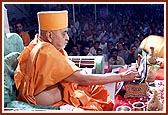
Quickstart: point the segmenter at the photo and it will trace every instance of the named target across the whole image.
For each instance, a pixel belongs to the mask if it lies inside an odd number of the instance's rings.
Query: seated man
[[[84,46],[80,49],[82,49],[80,53],[80,56],[94,56],[88,51],[90,51],[90,47],[86,45],[87,46]]]
[[[126,60],[126,64],[129,65],[132,63],[136,63],[136,57],[137,57],[135,52],[136,52],[137,47],[133,45],[132,47],[131,45],[130,52],[129,50],[128,56]]]
[[[35,39],[25,48],[21,54],[18,59],[18,65],[14,76],[16,87],[19,93],[17,99],[28,103],[49,106],[60,106],[64,104],[69,104],[75,107],[81,108],[87,110],[113,110],[113,105],[112,101],[109,97],[109,95],[103,84],[121,81],[130,81],[135,80],[139,76],[137,70],[129,70],[120,74],[104,74],[106,75],[100,74],[82,74],[79,69],[73,62],[69,60],[68,56],[64,49],[66,44],[67,44],[69,39],[68,32],[68,11],[47,11],[43,12],[38,12],[39,34],[35,36]]]
[[[112,48],[114,49],[111,49],[111,56],[109,60],[109,64],[112,65],[125,65],[125,62],[123,58],[119,56],[118,55],[118,50],[116,48]]]

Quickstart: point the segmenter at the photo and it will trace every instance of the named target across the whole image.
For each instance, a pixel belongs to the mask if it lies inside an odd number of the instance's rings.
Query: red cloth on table
[[[122,105],[123,106],[128,106],[132,108],[133,101],[134,102],[141,101],[142,102],[146,102],[147,100],[147,98],[124,98],[125,90],[124,86],[120,91],[115,97],[115,104],[113,110],[115,111],[117,107]],[[164,80],[164,69],[160,69],[157,71],[156,80]],[[119,71],[119,73],[123,72],[129,69],[127,68],[121,68]]]

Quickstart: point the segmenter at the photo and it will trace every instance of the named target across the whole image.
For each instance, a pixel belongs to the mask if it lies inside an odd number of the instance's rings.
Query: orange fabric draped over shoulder
[[[52,45],[50,43],[44,42],[40,42],[39,40],[35,40],[23,51],[18,59],[19,63],[19,64],[15,72],[15,76],[14,78],[16,83],[16,87],[23,92],[19,92],[19,99],[24,100],[28,102],[36,104],[34,96],[41,92],[48,87],[56,84],[72,74],[74,71],[79,70],[79,68],[75,66],[75,64],[68,60],[68,57],[63,55]],[[32,43],[36,41],[38,41],[38,43]]]
[[[57,106],[61,103],[62,104],[70,104],[76,107],[78,107],[89,110],[112,110],[113,108],[113,104],[111,100],[107,91],[103,85],[98,85],[84,86],[80,86],[76,83],[72,83],[64,81],[64,79],[71,75],[74,72],[79,70],[79,69],[73,62],[68,59],[68,55],[67,54],[63,49],[59,50],[57,50],[54,46],[49,43],[41,41],[42,40],[36,37],[24,50],[21,54],[18,59],[19,63],[15,72],[14,78],[16,86],[16,88],[20,90],[19,91],[18,100],[24,101],[28,103],[35,104],[37,104],[34,96],[40,93],[47,88],[56,84],[59,83],[62,85],[63,89],[63,98],[62,102],[57,103],[50,106]]]
[[[28,33],[23,31],[20,33],[19,32],[19,36],[23,39],[24,46],[27,46],[30,42],[30,37]]]

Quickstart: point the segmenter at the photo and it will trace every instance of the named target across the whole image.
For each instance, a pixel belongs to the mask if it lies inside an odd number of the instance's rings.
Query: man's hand
[[[141,76],[137,73],[139,72],[134,68],[132,68],[128,70],[124,72],[123,71],[120,75],[121,77],[121,81],[127,81],[140,80],[139,76],[140,77]]]

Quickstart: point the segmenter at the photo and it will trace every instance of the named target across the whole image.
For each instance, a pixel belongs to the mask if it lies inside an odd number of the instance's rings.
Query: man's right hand
[[[127,81],[140,80],[139,76],[140,77],[141,76],[137,73],[139,72],[135,69],[134,68],[130,69],[124,72],[120,73],[121,79],[121,81]]]

